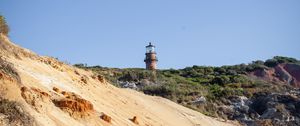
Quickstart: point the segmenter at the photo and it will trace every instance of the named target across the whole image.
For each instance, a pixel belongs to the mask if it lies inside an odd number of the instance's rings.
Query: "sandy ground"
[[[96,79],[92,78],[93,72],[81,70],[65,64],[58,64],[59,68],[56,68],[42,61],[38,58],[21,57],[21,58],[8,57],[6,58],[9,62],[13,63],[21,78],[22,86],[29,87],[33,87],[41,90],[53,95],[62,95],[52,91],[53,87],[56,87],[61,90],[65,91],[72,92],[91,102],[93,105],[95,110],[89,117],[81,119],[72,118],[69,114],[57,107],[51,102],[39,107],[45,108],[41,111],[36,111],[31,105],[27,104],[21,96],[19,91],[12,93],[8,93],[7,97],[22,103],[30,114],[35,118],[39,125],[46,126],[100,126],[98,125],[107,126],[137,126],[130,119],[136,115],[140,126],[226,126],[233,125],[233,123],[219,121],[219,120],[212,118],[177,104],[169,100],[159,97],[149,96],[139,92],[129,89],[123,89],[117,88],[106,82],[103,83]],[[104,121],[98,116],[103,113],[109,115],[112,119],[111,124]],[[81,79],[83,76],[87,77],[87,83],[82,83]],[[43,57],[40,59],[46,59],[51,61],[55,59]]]

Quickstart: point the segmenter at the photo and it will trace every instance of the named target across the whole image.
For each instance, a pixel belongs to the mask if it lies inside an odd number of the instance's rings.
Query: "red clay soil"
[[[284,69],[288,72],[289,72],[290,75],[293,76],[293,82],[292,82],[295,86],[300,87],[300,65],[292,64],[287,64],[283,66]]]
[[[268,70],[264,69],[255,70],[255,71],[250,73],[251,76],[254,76],[268,81],[275,82],[285,83],[299,88],[300,86],[300,65],[296,64],[280,64],[273,68],[269,68]]]

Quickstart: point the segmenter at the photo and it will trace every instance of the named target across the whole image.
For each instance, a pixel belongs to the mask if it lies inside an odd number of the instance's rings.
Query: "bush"
[[[155,85],[151,86],[147,86],[142,89],[145,94],[154,95],[156,95],[164,97],[168,96],[174,93],[174,89],[173,91],[170,87],[164,85],[164,86],[162,85],[158,86]]]
[[[255,70],[258,70],[267,69],[266,65],[265,67],[265,62],[264,62],[260,60],[256,60],[258,61],[254,61],[247,66],[246,71],[251,72]]]
[[[16,102],[7,100],[8,99],[0,99],[0,113],[1,113],[7,116],[8,119],[10,124],[20,124],[20,123],[24,125],[32,125],[34,121],[33,118],[28,115],[29,114],[24,113],[20,105]]]
[[[270,67],[274,67],[279,64],[284,63],[300,63],[300,61],[296,60],[298,59],[287,57],[280,56],[277,56],[273,57],[273,59],[269,59],[265,61],[264,65]]]
[[[243,88],[240,88],[240,85],[236,85],[230,84],[226,87],[222,87],[216,84],[214,84],[209,86],[209,90],[210,94],[209,94],[208,98],[212,100],[217,100],[221,98],[228,98],[230,96],[242,96],[245,92]]]
[[[211,99],[217,99],[225,95],[224,88],[216,84],[214,84],[210,86],[209,89],[211,96],[210,95]]]
[[[297,59],[293,58],[286,57],[280,56],[275,56],[273,59],[277,60],[279,64],[280,63],[295,63],[299,62]]]
[[[4,17],[0,15],[0,33],[5,34],[3,35],[8,35],[9,29],[9,28],[6,22]]]
[[[263,64],[269,67],[274,67],[280,63],[275,59],[270,59],[266,60],[267,61]]]
[[[84,64],[81,63],[77,64],[72,65],[79,68],[86,68],[87,66],[87,64]]]
[[[230,83],[230,78],[228,76],[224,75],[220,76],[218,76],[214,78],[211,82],[213,84],[218,84],[222,86],[223,86],[228,83]]]
[[[129,69],[125,69],[121,74],[119,78],[118,76],[118,80],[123,81],[130,81],[128,82],[134,81],[136,82],[141,80],[143,79],[147,79],[154,82],[156,81],[156,73],[152,71],[145,70]]]
[[[2,71],[10,76],[14,78],[18,81],[20,82],[20,79],[19,74],[18,74],[16,69],[14,68],[13,64],[10,63],[5,61],[5,60],[0,57],[0,71]]]

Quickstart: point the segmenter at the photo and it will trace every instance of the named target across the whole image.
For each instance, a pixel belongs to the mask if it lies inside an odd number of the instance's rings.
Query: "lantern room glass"
[[[146,53],[154,53],[155,51],[155,47],[153,46],[148,46],[150,47],[146,47]]]

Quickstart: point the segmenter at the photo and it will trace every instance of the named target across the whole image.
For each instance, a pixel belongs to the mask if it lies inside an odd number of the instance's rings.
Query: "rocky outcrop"
[[[69,113],[70,116],[77,118],[83,118],[89,116],[92,111],[93,113],[94,109],[92,103],[82,98],[74,93],[73,93],[62,91],[66,93],[61,93],[66,97],[64,98],[58,99],[54,99],[53,102],[55,105],[64,111],[68,113]]]
[[[137,89],[137,86],[135,82],[131,82],[125,81],[127,82],[118,81],[119,85],[123,88]]]
[[[300,102],[300,91],[298,90],[297,89],[296,93],[291,92],[283,94],[267,94],[269,95],[264,94],[260,94],[256,95],[253,99],[253,102],[250,107],[253,110],[259,114],[259,119],[272,119],[272,123],[275,125],[300,125],[300,113],[297,112],[300,110],[300,106],[298,106]]]
[[[295,86],[296,87],[300,87],[300,65],[296,64],[287,64],[283,66],[283,69],[289,73],[289,74],[292,78],[290,80],[290,84]]]
[[[138,89],[142,88],[146,86],[154,85],[158,85],[157,84],[153,82],[148,80],[149,79],[143,79],[141,80],[136,82],[134,81],[122,81],[118,80],[117,82],[117,86],[118,85],[123,88],[128,88],[137,90]]]
[[[51,98],[49,94],[36,88],[32,88],[22,87],[21,90],[21,95],[26,102],[33,107],[36,111],[40,113],[43,112],[48,111],[46,110],[47,108],[47,104],[51,103]]]
[[[53,59],[55,58],[49,57],[43,56],[45,57],[39,57],[40,62],[44,63],[51,66],[53,68],[60,71],[64,71],[63,64],[63,62],[58,62],[60,61]]]
[[[237,97],[232,97],[228,99],[227,103],[229,103],[228,105],[224,105],[219,107],[219,113],[223,113],[227,115],[228,119],[237,120],[246,125],[253,126],[267,125],[282,126],[295,126],[300,125],[300,90],[291,90],[290,92],[282,93],[270,93],[272,94],[264,93],[260,93],[256,94],[251,98],[249,99],[243,96]]]
[[[300,87],[300,65],[298,64],[284,63],[286,64],[280,64],[274,67],[275,68],[262,69],[258,69],[250,73],[250,76],[255,77],[257,77],[264,80],[276,83],[282,83],[286,84],[291,85],[298,88]]]

